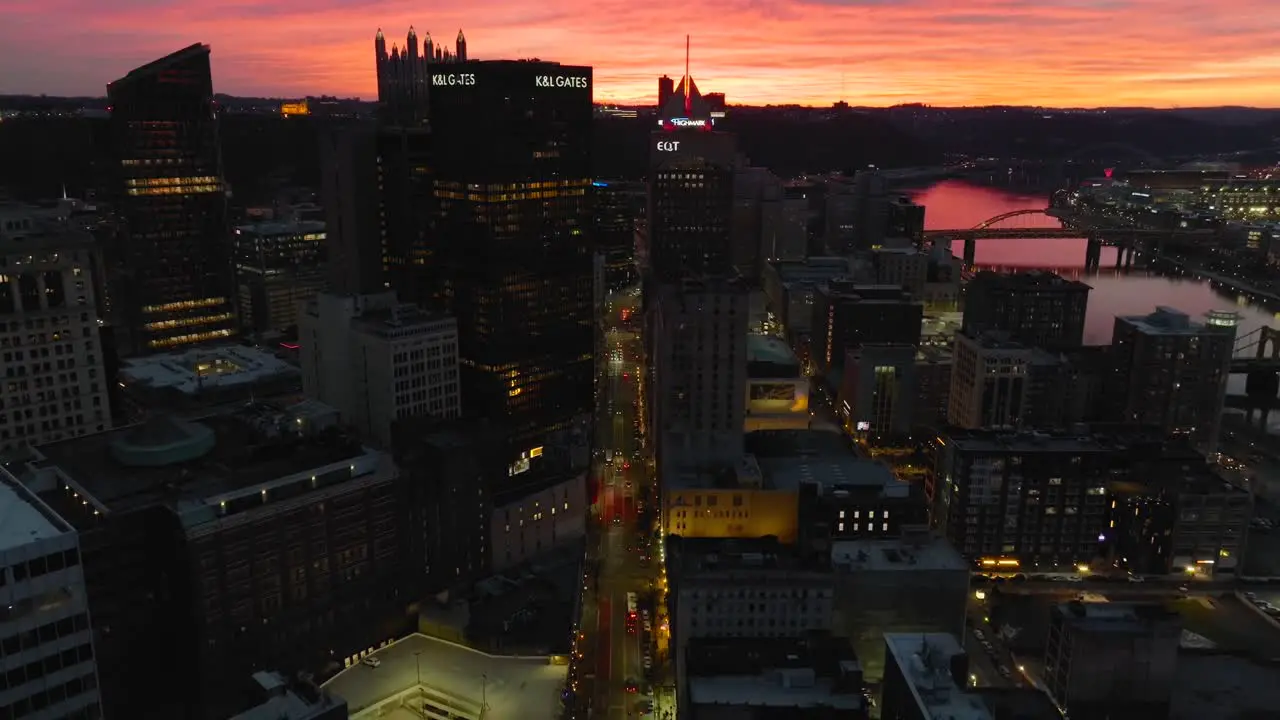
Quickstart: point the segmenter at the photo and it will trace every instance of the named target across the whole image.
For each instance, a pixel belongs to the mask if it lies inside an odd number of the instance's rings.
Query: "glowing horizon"
[[[1250,106],[1280,108],[1280,2],[1249,0],[1219,6],[1196,0],[789,0],[708,0],[695,5],[665,0],[639,4],[623,0],[545,0],[532,6],[505,0],[471,0],[464,9],[431,9],[407,0],[229,0],[199,5],[168,0],[117,0],[109,4],[77,0],[0,0],[7,21],[0,28],[0,93],[103,96],[107,84],[133,68],[198,41],[212,45],[215,92],[238,96],[284,98],[322,95],[375,98],[373,38],[380,26],[390,44],[402,44],[410,24],[451,46],[459,28],[465,29],[471,58],[535,58],[593,66],[597,103],[654,104],[658,75],[683,75],[685,34],[692,34],[692,72],[703,92],[725,92],[729,104],[773,104],[883,106],[917,102],[938,106],[1016,105],[1066,108]]]

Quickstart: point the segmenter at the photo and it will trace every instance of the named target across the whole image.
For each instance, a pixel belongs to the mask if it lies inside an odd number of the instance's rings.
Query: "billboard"
[[[752,380],[748,382],[747,414],[795,414],[808,412],[808,381],[805,377],[795,379],[772,379]]]

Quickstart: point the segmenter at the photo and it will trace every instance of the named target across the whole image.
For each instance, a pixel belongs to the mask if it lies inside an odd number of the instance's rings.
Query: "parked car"
[[[361,663],[371,668],[375,668],[380,667],[381,661],[378,657],[371,655],[364,657],[361,661]]]

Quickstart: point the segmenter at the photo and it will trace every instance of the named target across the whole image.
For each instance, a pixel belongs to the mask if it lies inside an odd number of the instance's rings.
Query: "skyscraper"
[[[636,277],[635,260],[635,246],[637,223],[643,220],[646,192],[643,182],[613,181],[593,181],[591,190],[592,206],[592,239],[598,251],[603,255],[605,282],[608,291],[615,292],[635,282]]]
[[[658,130],[652,133],[650,141],[650,182],[648,208],[648,247],[649,269],[653,280],[662,284],[676,282],[685,276],[726,275],[731,273],[734,259],[731,221],[734,205],[734,177],[738,157],[735,136],[714,131],[710,108],[702,96],[689,72],[686,58],[686,71],[678,86],[672,88],[667,78],[660,85]]]
[[[591,220],[587,194],[591,181],[592,68],[537,61],[459,61],[431,74],[432,167],[434,191],[431,256],[424,261],[439,280],[443,306],[457,317],[465,412],[486,417],[510,431],[512,463],[537,451],[551,435],[589,417],[593,400],[593,253],[587,234]]]
[[[458,32],[455,52],[442,45],[436,45],[428,32],[420,45],[415,28],[410,26],[403,50],[394,44],[388,53],[385,36],[379,28],[375,37],[375,56],[379,103],[379,119],[383,124],[401,126],[426,125],[430,114],[430,77],[434,66],[467,60],[466,41],[462,31]]]
[[[181,346],[229,338],[234,332],[234,282],[216,109],[213,102],[209,46],[198,43],[134,70],[107,86],[117,178],[116,203],[121,228],[108,252],[109,279],[122,351],[129,354],[165,351]]]
[[[1017,341],[1031,346],[1057,350],[1077,348],[1083,344],[1085,317],[1090,286],[1082,282],[1065,279],[1053,273],[1035,271],[1009,274],[984,271],[976,274],[966,287],[962,331],[973,336],[989,331],[1006,331]]]
[[[733,212],[736,141],[734,136],[726,133],[681,128],[655,131],[651,137],[648,243],[649,269],[653,279],[659,283],[675,282],[688,275],[725,275],[733,270],[731,218]]]
[[[1184,313],[1169,307],[1159,307],[1148,316],[1120,316],[1115,319],[1112,341],[1112,354],[1115,370],[1109,397],[1113,405],[1113,416],[1122,422],[1157,427],[1169,434],[1188,435],[1195,449],[1208,454],[1216,451],[1238,319],[1234,314],[1216,311],[1210,313],[1204,323],[1195,323]]]

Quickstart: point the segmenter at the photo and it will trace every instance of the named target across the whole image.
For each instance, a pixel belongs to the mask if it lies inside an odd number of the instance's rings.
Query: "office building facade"
[[[818,288],[814,295],[811,343],[811,358],[819,372],[824,375],[840,368],[848,351],[870,343],[918,345],[923,318],[923,306],[898,285],[868,285],[845,279],[836,279]],[[837,375],[830,384],[837,387],[839,380]]]
[[[1045,689],[1071,717],[1119,717],[1147,720],[1169,717],[1176,680],[1176,672],[1182,629],[1178,614],[1159,603],[1085,603],[1074,600],[1051,608],[1044,663]]]
[[[968,429],[1021,426],[1029,410],[1029,392],[1033,364],[1036,354],[1034,350],[1009,339],[1006,334],[988,333],[975,338],[958,332],[954,344],[947,419],[950,425]]]
[[[592,216],[592,236],[596,249],[604,257],[605,289],[610,292],[616,292],[633,284],[638,278],[635,253],[637,225],[644,217],[646,201],[646,191],[644,183],[615,180],[597,180],[591,184]]]
[[[492,570],[490,546],[493,536],[489,528],[493,499],[492,490],[506,478],[507,467],[502,458],[491,452],[494,443],[500,440],[496,430],[484,421],[437,420],[423,416],[395,422],[393,447],[395,460],[405,486],[407,505],[410,515],[405,538],[410,556],[421,563],[419,592],[437,592],[487,575]]]
[[[0,718],[56,718],[70,720],[97,720],[102,714],[89,610],[78,536],[73,528],[7,470],[0,469],[0,594],[0,602],[6,609],[0,616],[0,670],[5,676],[0,691]]]
[[[1073,349],[1082,346],[1088,297],[1091,288],[1084,283],[1065,279],[1053,273],[1038,271],[1009,274],[981,271],[966,285],[962,332],[974,336],[993,331],[1008,333],[1011,338],[1031,347],[1055,350]]]
[[[591,167],[592,77],[591,68],[530,61],[456,62],[431,75],[434,204],[433,231],[438,239],[430,263],[436,266],[443,307],[457,318],[463,394],[470,414],[487,417],[506,427],[511,436],[507,453],[514,464],[557,434],[571,430],[591,418],[594,387],[594,250],[589,243]]]
[[[28,469],[27,485],[80,532],[87,589],[91,598],[104,704],[107,717],[178,717],[218,720],[245,706],[248,684],[241,682],[260,665],[327,673],[358,662],[360,655],[408,631],[415,621],[408,609],[416,566],[404,537],[405,490],[390,456],[367,448],[340,428],[334,410],[308,403],[287,408],[258,405],[189,422],[158,416],[144,424],[44,446]],[[190,669],[161,684],[137,669],[161,656]]]
[[[325,287],[327,250],[325,223],[316,220],[285,223],[258,223],[236,227],[233,234],[241,326],[246,334],[260,338],[265,334],[285,332],[297,325],[300,307]]]
[[[647,249],[650,274],[657,283],[673,283],[686,276],[729,275],[734,265],[732,222],[735,169],[737,159],[736,138],[732,135],[701,128],[674,127],[651,133]]]
[[[34,208],[0,203],[0,261],[5,269],[0,286],[0,349],[6,370],[4,404],[0,411],[0,451],[107,430],[111,425],[105,357],[99,333],[95,249],[92,235],[76,230],[57,217]]]
[[[938,438],[935,454],[934,522],[963,556],[980,567],[1022,568],[1029,571],[1059,568],[1071,569],[1090,564],[1101,555],[1109,528],[1109,484],[1116,476],[1113,470],[1125,471],[1124,454],[1129,448],[1104,437],[983,431],[946,433]]]
[[[459,331],[453,318],[425,312],[418,307],[398,302],[394,293],[354,296],[319,293],[298,314],[304,391],[308,397],[334,407],[366,440],[386,449],[392,446],[394,422],[422,415],[440,418],[456,418],[462,415],[462,393],[459,369]]]
[[[119,228],[106,254],[118,340],[123,354],[162,352],[197,343],[225,340],[235,334],[234,280],[216,104],[213,99],[209,46],[196,44],[141,67],[107,86],[116,177],[114,189]]]
[[[909,435],[914,425],[918,396],[916,389],[916,347],[912,345],[869,344],[847,352],[837,396],[836,411],[850,432],[869,437]]]
[[[831,562],[836,575],[834,616],[835,633],[850,637],[869,681],[875,682],[884,677],[886,664],[883,641],[886,632],[942,632],[960,635],[964,632],[966,603],[969,597],[970,566],[945,539],[931,535],[922,526],[905,530],[898,538],[836,541],[831,544]]]
[[[655,453],[661,470],[735,464],[741,456],[746,407],[747,331],[747,291],[739,280],[687,280],[678,285],[660,286],[653,342],[650,436],[655,442]]]
[[[1115,418],[1122,422],[1161,428],[1165,433],[1189,436],[1194,447],[1204,453],[1216,453],[1238,319],[1233,313],[1211,312],[1204,323],[1193,323],[1186,314],[1171,308],[1161,307],[1149,315],[1117,317],[1112,335],[1112,354],[1115,370],[1109,393]]]
[[[880,705],[880,717],[884,720],[996,720],[998,716],[992,713],[977,695],[969,691],[969,660],[959,635],[945,632],[902,632],[886,634],[883,640],[883,652],[886,660]]]

